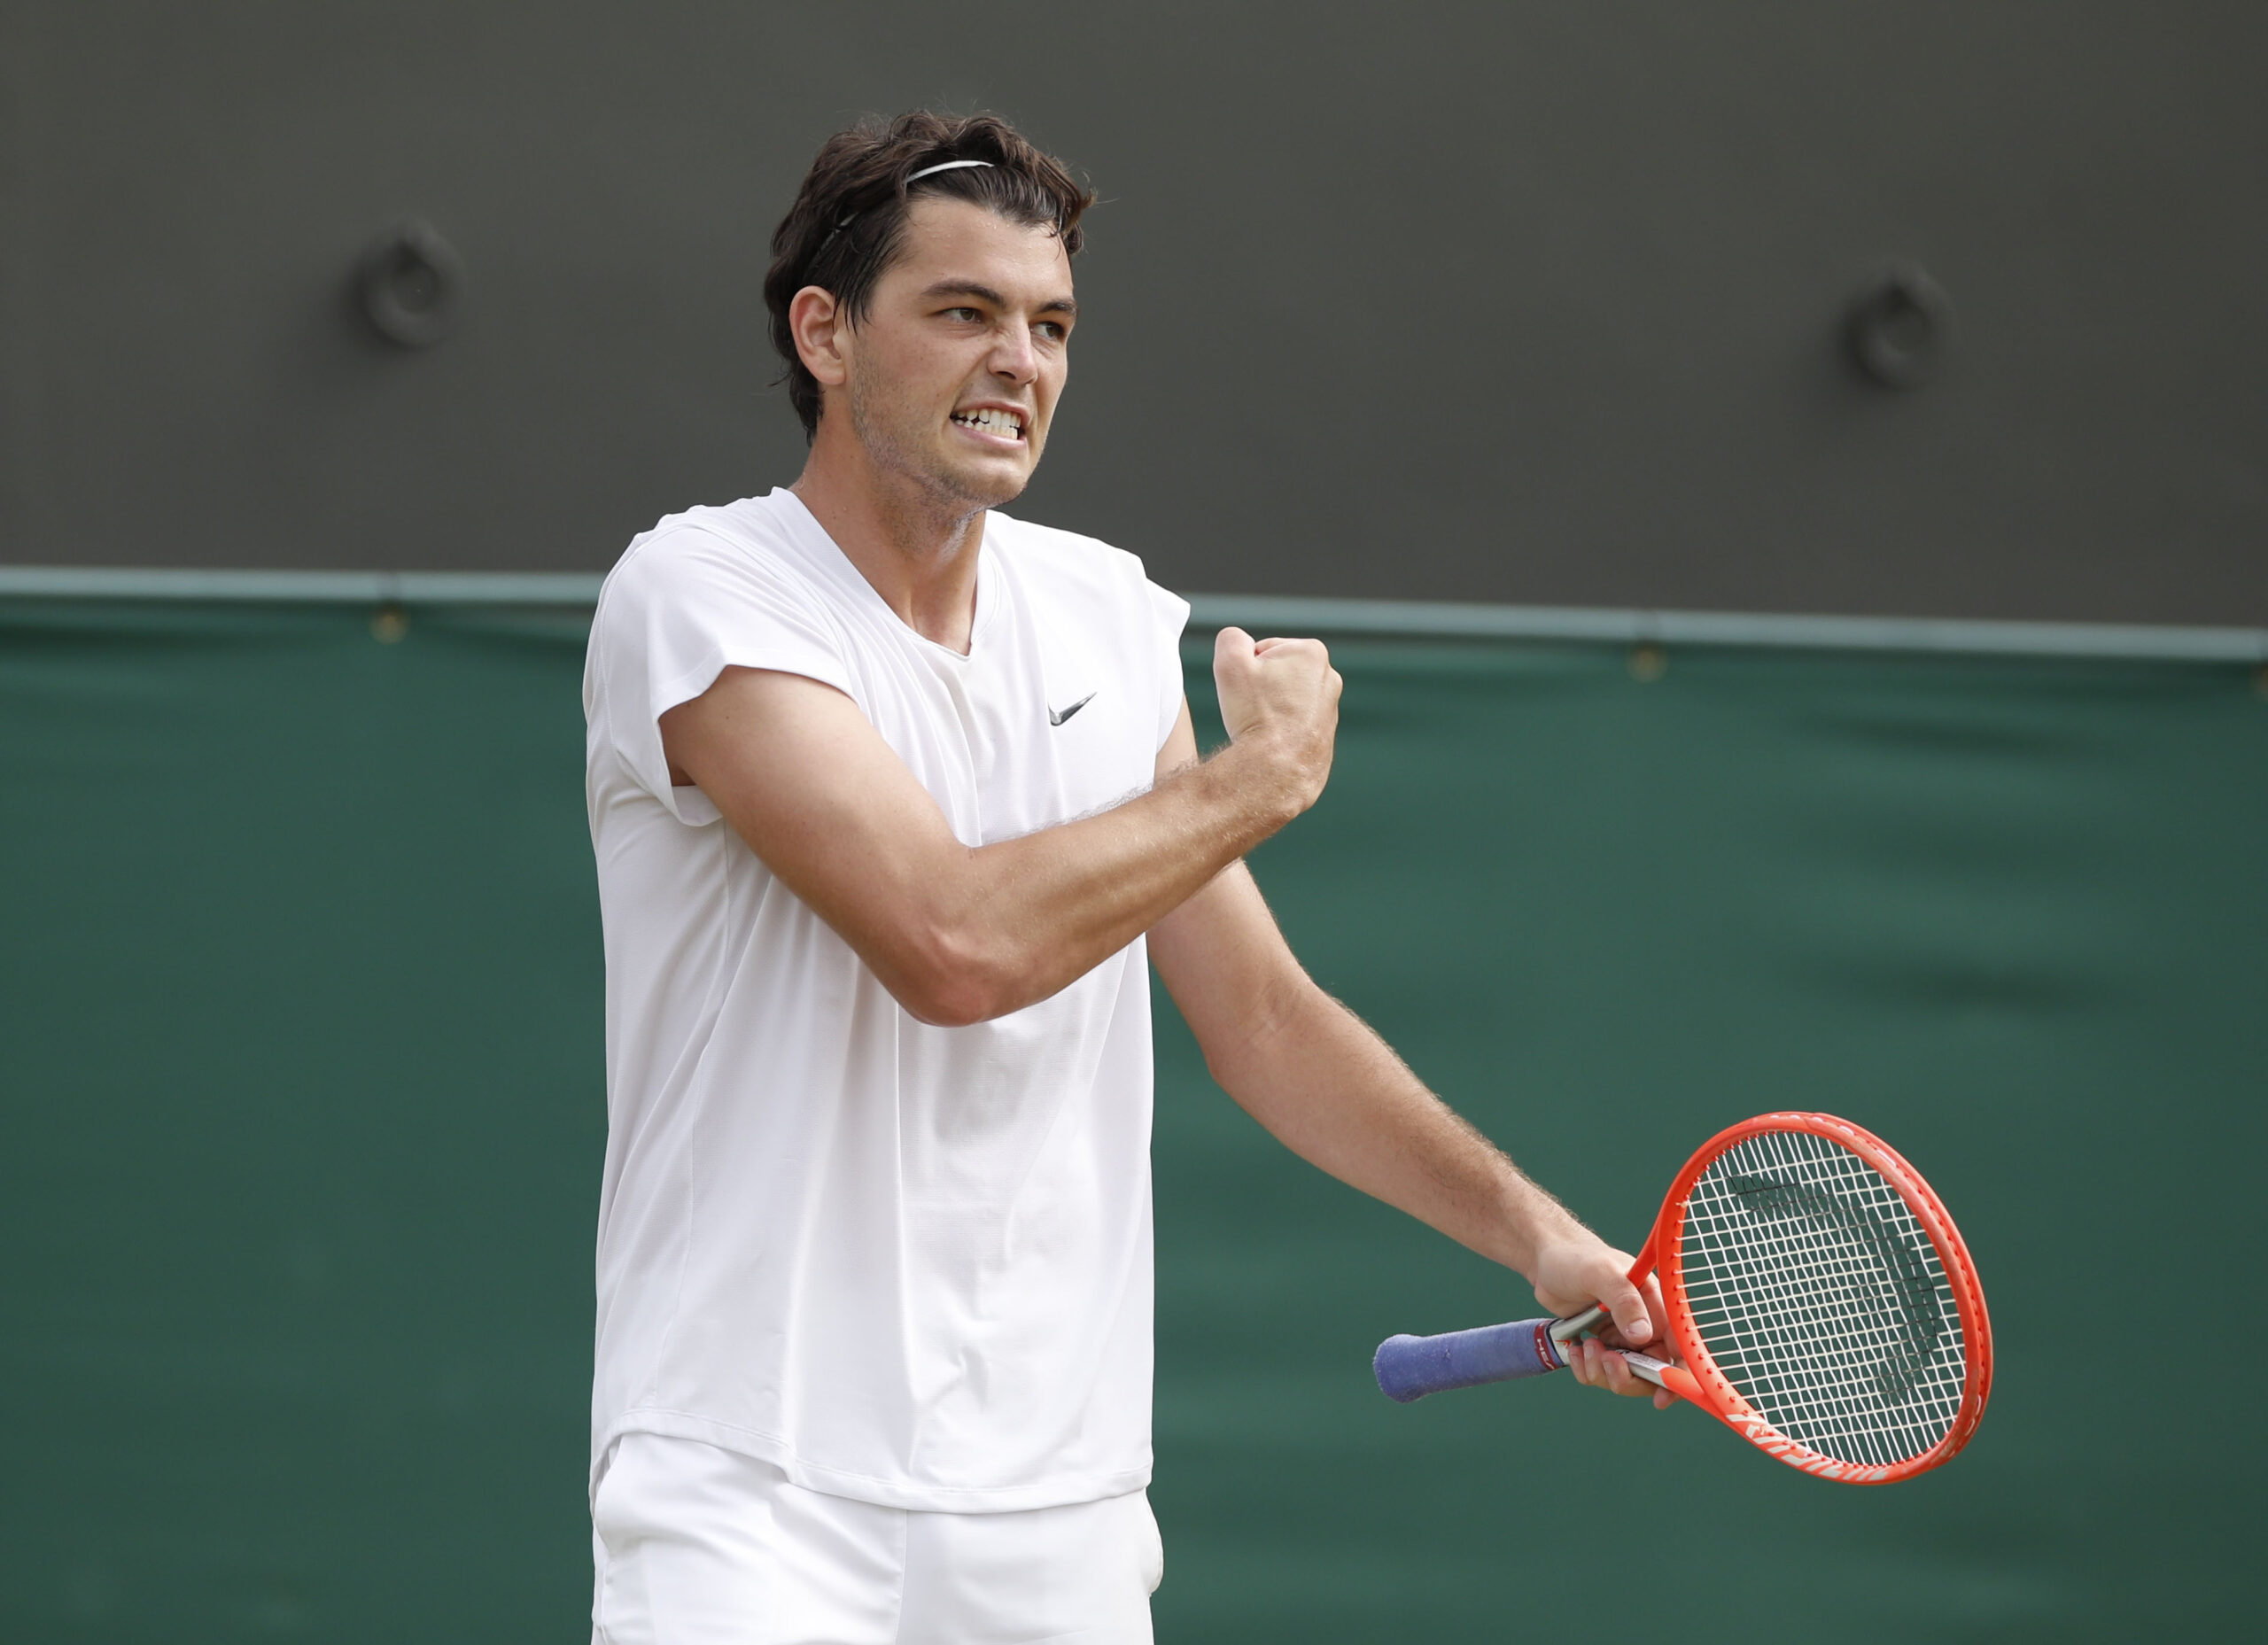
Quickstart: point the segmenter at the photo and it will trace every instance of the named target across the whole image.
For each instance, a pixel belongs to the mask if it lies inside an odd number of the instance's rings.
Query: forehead
[[[929,197],[913,201],[896,260],[882,275],[880,285],[919,291],[940,283],[964,283],[991,287],[1017,300],[1045,302],[1068,296],[1073,289],[1069,260],[1052,228],[1015,223],[982,206],[963,200]]]

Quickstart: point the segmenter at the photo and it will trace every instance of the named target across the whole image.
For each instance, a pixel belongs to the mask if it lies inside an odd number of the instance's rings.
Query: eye
[[[1060,343],[1068,340],[1068,327],[1060,322],[1047,321],[1039,322],[1035,329],[1041,337],[1048,341]]]
[[[943,311],[944,317],[963,322],[976,322],[982,321],[983,315],[975,307],[966,306],[957,306]]]

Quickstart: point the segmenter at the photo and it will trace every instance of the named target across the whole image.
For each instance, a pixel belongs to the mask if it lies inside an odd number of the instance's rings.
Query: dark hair
[[[854,325],[868,313],[875,283],[899,254],[912,198],[936,196],[978,203],[1014,223],[1052,229],[1070,257],[1084,244],[1079,218],[1095,198],[1060,161],[1042,152],[1005,121],[991,115],[953,117],[917,110],[887,122],[866,120],[827,141],[771,241],[773,256],[763,286],[773,345],[784,361],[789,397],[810,439],[815,433],[821,410],[820,386],[802,362],[789,329],[788,306],[798,290],[815,285],[830,291]],[[933,173],[909,185],[910,175],[955,159],[988,161],[990,165]]]

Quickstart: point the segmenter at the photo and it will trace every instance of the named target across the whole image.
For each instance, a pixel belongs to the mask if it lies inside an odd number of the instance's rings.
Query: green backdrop
[[[1156,1615],[1165,1641],[1385,1641],[1425,1629],[1512,1641],[1564,1626],[1713,1641],[2135,1638],[2256,1623],[2259,1323],[2256,1170],[2268,1045],[2268,706],[2244,667],[1677,650],[1644,682],[1612,647],[1340,645],[1348,686],[1340,765],[1325,800],[1254,864],[1300,952],[1433,1082],[1606,1233],[1635,1243],[1676,1164],[1715,1127],[1775,1106],[1825,1107],[1882,1131],[1939,1187],[1969,1236],[1993,1307],[2000,1362],[1994,1406],[1969,1453],[1938,1475],[1871,1492],[1801,1478],[1688,1409],[1663,1415],[1553,1381],[1390,1406],[1368,1383],[1376,1339],[1530,1312],[1518,1282],[1300,1166],[1219,1096],[1169,1009],[1160,1028],[1158,1507],[1169,1552]],[[9,1463],[0,1500],[0,1637],[14,1640],[581,1641],[588,1591],[583,1481],[592,1232],[602,1134],[599,938],[580,798],[579,615],[418,607],[389,641],[361,607],[0,601],[0,1239]]]

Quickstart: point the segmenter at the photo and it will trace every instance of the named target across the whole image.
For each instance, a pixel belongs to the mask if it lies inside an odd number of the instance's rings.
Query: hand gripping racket
[[[1658,1273],[1667,1321],[1657,1321],[1683,1364],[1623,1350],[1635,1373],[1708,1410],[1761,1449],[1810,1474],[1852,1484],[1891,1483],[1942,1464],[1963,1447],[1981,1417],[1992,1382],[1991,1334],[1985,1303],[1966,1247],[1940,1201],[1903,1158],[1861,1128],[1823,1113],[1779,1113],[1751,1119],[1710,1139],[1678,1174],[1629,1278]],[[1603,1308],[1565,1320],[1535,1319],[1431,1337],[1395,1336],[1379,1346],[1373,1365],[1381,1390],[1403,1403],[1442,1390],[1545,1374],[1568,1363],[1569,1344],[1600,1324]]]

